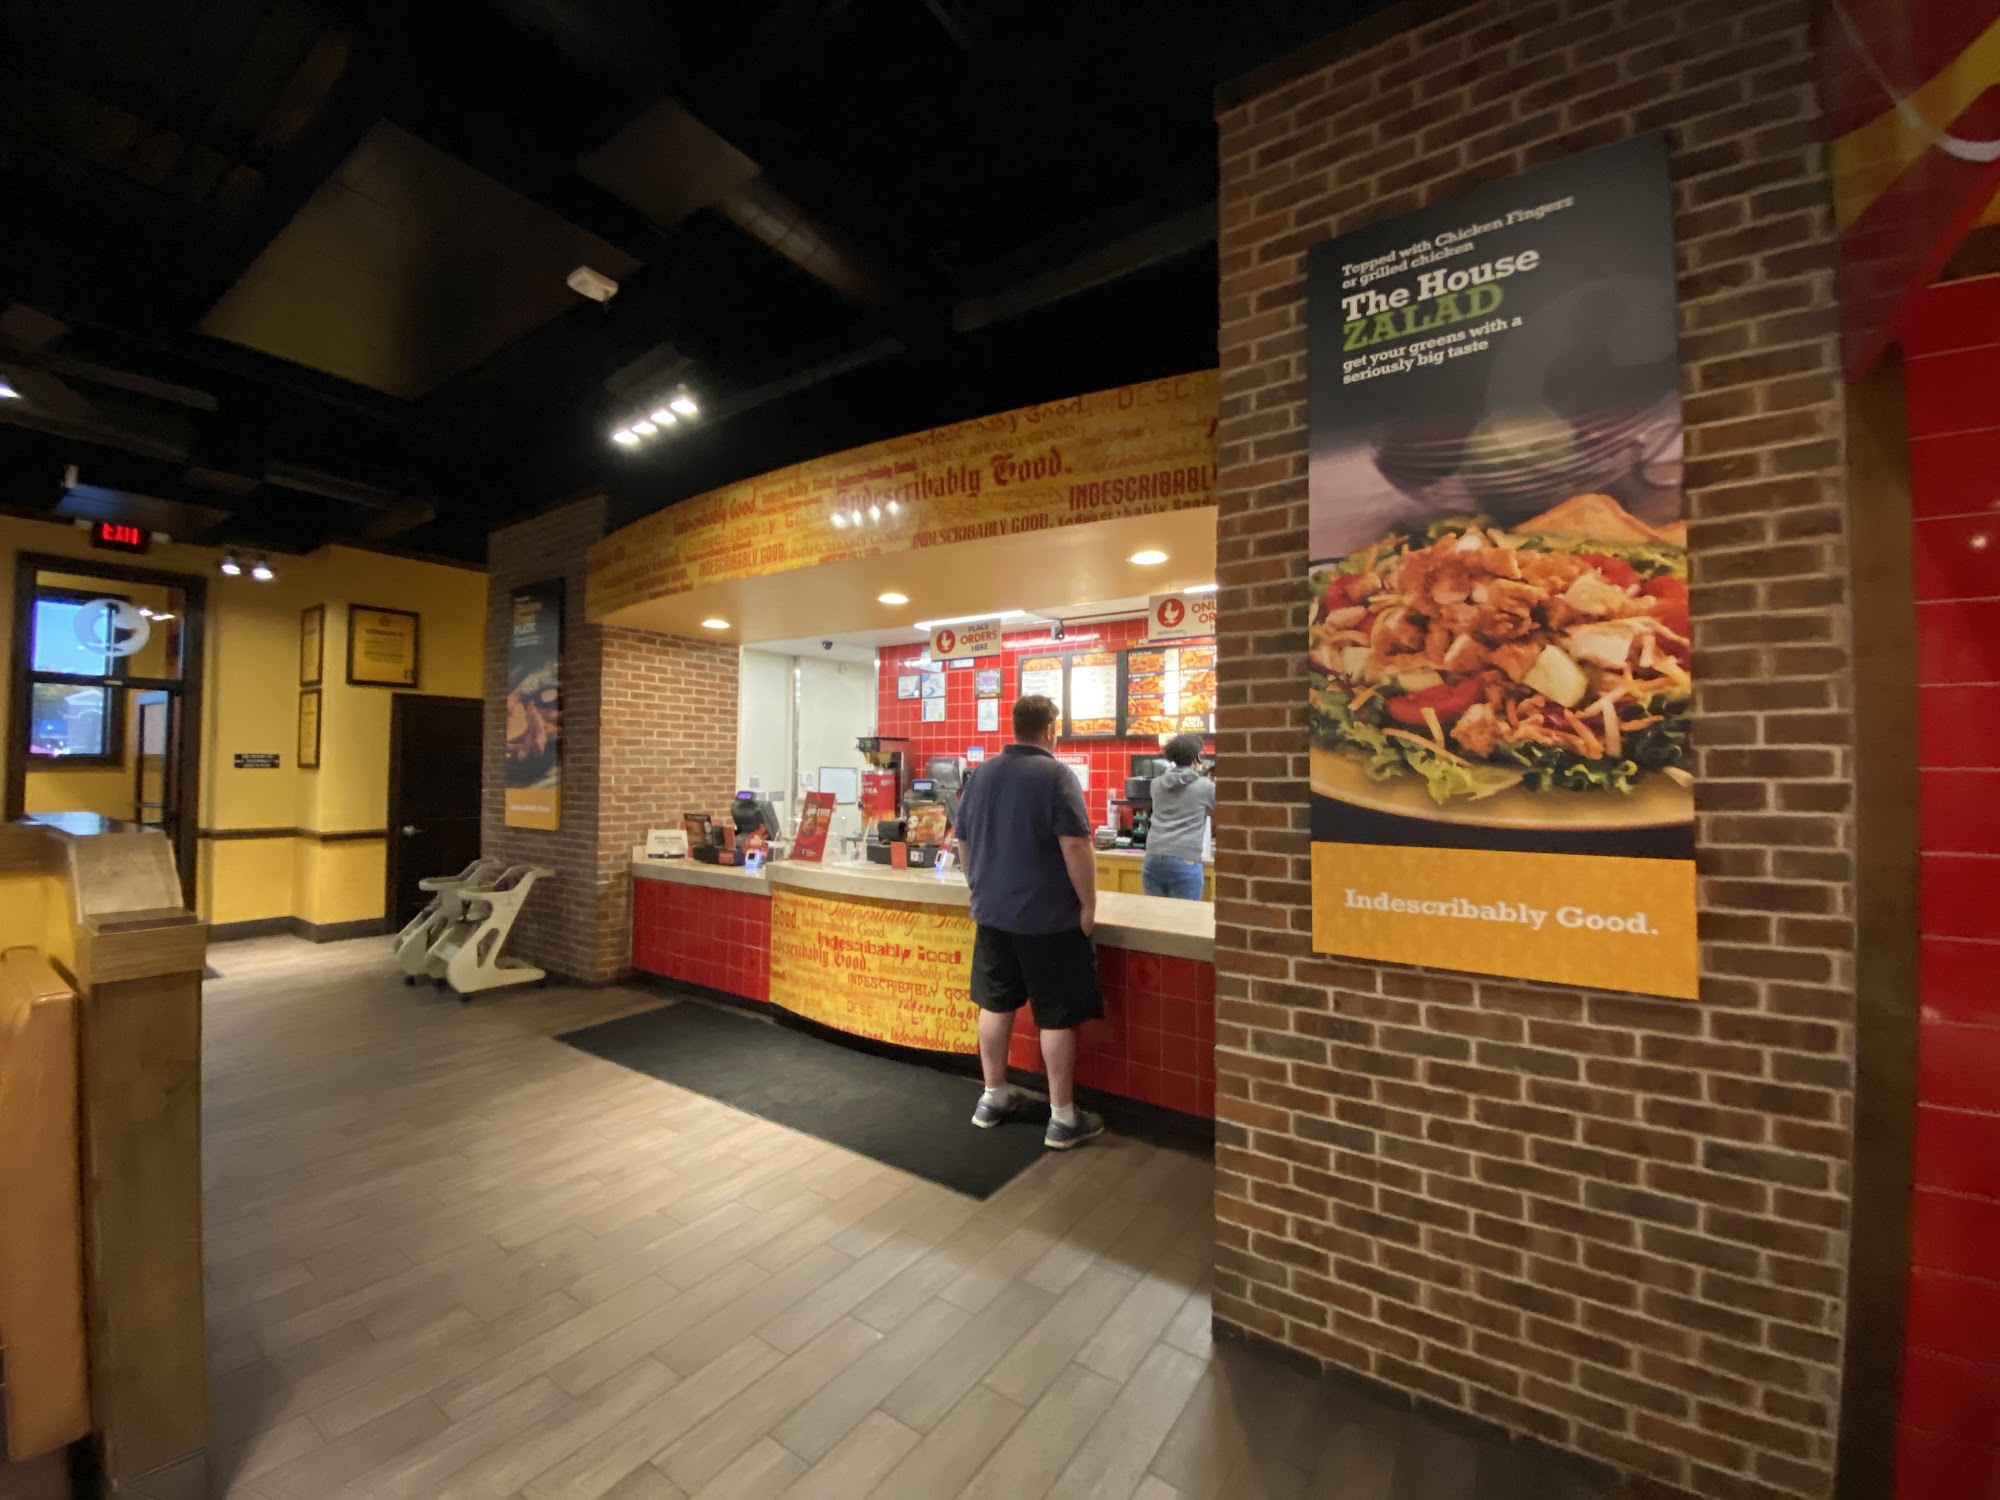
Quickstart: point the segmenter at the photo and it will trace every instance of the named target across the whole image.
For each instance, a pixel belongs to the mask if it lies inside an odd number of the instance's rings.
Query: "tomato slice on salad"
[[[1579,554],[1579,560],[1592,566],[1608,582],[1620,588],[1628,588],[1639,582],[1639,576],[1635,568],[1627,561],[1612,556],[1600,554]]]
[[[1364,601],[1369,593],[1361,574],[1341,574],[1330,579],[1319,602],[1319,618],[1323,619],[1336,610],[1347,608]]]
[[[1691,623],[1688,585],[1684,580],[1669,576],[1649,578],[1641,585],[1641,594],[1657,601],[1653,614],[1662,624],[1683,638],[1689,636]]]
[[[1386,698],[1384,704],[1387,715],[1404,726],[1424,727],[1423,711],[1427,708],[1434,710],[1441,722],[1456,721],[1481,695],[1481,687],[1477,678],[1467,678],[1457,682],[1445,682],[1430,688]]]

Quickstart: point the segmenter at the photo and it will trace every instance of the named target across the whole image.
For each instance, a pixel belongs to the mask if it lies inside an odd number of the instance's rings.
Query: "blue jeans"
[[[1159,854],[1147,853],[1142,863],[1142,881],[1144,893],[1148,895],[1199,901],[1204,897],[1204,870],[1200,861]]]

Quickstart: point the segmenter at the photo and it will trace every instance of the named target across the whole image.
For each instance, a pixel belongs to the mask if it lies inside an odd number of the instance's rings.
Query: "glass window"
[[[122,659],[101,643],[88,643],[77,627],[91,601],[69,595],[38,595],[34,606],[32,671],[36,673],[59,673],[90,676],[114,675]],[[100,610],[92,618],[101,618],[104,612]]]
[[[112,753],[110,714],[107,709],[107,691],[102,687],[36,682],[32,687],[29,753],[35,756],[105,758]]]

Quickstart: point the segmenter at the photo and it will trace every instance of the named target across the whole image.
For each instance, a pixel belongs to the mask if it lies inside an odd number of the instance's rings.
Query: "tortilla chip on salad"
[[[1586,538],[1599,541],[1626,543],[1646,543],[1658,539],[1655,531],[1633,516],[1611,496],[1592,493],[1574,496],[1511,529],[1530,535]]]
[[[1662,543],[1685,549],[1688,542],[1688,531],[1687,524],[1683,519],[1654,529],[1655,534]]]

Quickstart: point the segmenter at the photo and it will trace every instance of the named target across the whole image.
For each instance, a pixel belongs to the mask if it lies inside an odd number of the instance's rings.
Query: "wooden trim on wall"
[[[325,831],[294,827],[251,827],[222,829],[201,828],[196,835],[200,840],[215,842],[300,838],[320,843],[362,842],[388,839],[387,828]]]
[[[1846,424],[1855,696],[1871,710],[1855,719],[1855,1073],[1852,1198],[1841,1409],[1834,1494],[1841,1500],[1887,1495],[1893,1487],[1910,1263],[1911,1186],[1917,1094],[1919,825],[1915,615],[1906,407],[1901,351],[1892,349],[1862,381],[1849,385]]]

